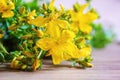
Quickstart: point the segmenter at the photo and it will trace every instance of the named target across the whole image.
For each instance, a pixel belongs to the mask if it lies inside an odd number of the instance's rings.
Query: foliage
[[[104,25],[103,27],[102,24],[92,24],[93,30],[91,34],[92,36],[92,38],[90,42],[93,48],[104,48],[107,44],[111,43],[114,39],[115,33],[114,35],[113,30],[109,29],[104,29]]]

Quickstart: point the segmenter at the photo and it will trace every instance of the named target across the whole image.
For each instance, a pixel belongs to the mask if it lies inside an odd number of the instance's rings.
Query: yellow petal
[[[92,31],[92,27],[88,24],[80,24],[80,30],[84,33],[88,34]]]
[[[85,23],[90,23],[98,18],[98,15],[94,12],[89,12],[84,15],[86,17],[84,17],[87,22]]]
[[[49,7],[48,5],[49,9],[53,11],[55,8],[54,6],[55,0],[52,0],[49,5]]]
[[[39,37],[43,37],[44,34],[42,30],[36,30],[37,36]]]
[[[76,34],[79,30],[79,23],[77,22],[73,22],[70,26],[70,30],[74,31]]]
[[[49,18],[43,18],[42,16],[38,16],[38,17],[34,19],[29,22],[31,24],[33,24],[38,27],[43,27],[44,26],[50,21]]]
[[[83,13],[85,9],[90,5],[86,3],[87,4],[85,4],[81,6],[80,7],[80,12],[82,12]]]
[[[62,41],[70,41],[74,39],[75,35],[75,33],[69,30],[63,30],[62,33],[61,37]]]
[[[72,58],[76,58],[77,55],[75,54],[77,50],[77,48],[73,43],[69,42],[70,43],[63,43],[62,45],[62,43],[58,45],[52,47],[52,48],[49,52],[50,55],[52,55],[52,58],[53,64],[60,64],[62,61],[71,59]]]
[[[78,21],[80,19],[81,13],[76,12],[72,10],[70,12],[72,21]]]
[[[8,9],[10,10],[15,9],[14,3],[11,1],[9,1]]]
[[[4,12],[5,9],[6,11],[7,3],[6,5],[6,0],[0,0],[0,12]]]
[[[63,50],[62,49],[64,48],[60,47],[57,46],[53,48],[49,51],[49,53],[52,57],[53,64],[59,64],[64,60],[63,57]]]
[[[69,43],[64,44],[64,59],[67,60],[71,59],[72,58],[76,58],[77,56],[77,54],[78,50],[76,45],[72,42],[67,42]]]
[[[7,18],[15,16],[14,15],[13,11],[6,11],[2,13],[2,18]]]
[[[57,39],[60,37],[60,33],[61,33],[59,28],[55,22],[54,21],[50,21],[52,22],[49,22],[46,28],[47,28],[47,32],[50,36],[51,37]]]
[[[67,21],[63,20],[56,20],[55,23],[56,21],[56,25],[57,23],[59,27],[63,29],[65,29],[69,27],[69,23]]]
[[[49,38],[45,38],[41,39],[36,42],[36,46],[44,50],[48,50],[51,49],[54,44],[54,40]]]
[[[14,7],[14,3],[11,1],[1,0],[0,3],[0,12],[2,13],[2,17],[5,18],[11,17],[15,15],[14,14],[11,10],[12,10],[16,7]],[[10,11],[11,11],[11,12],[10,13]]]
[[[91,53],[91,47],[86,47],[79,50],[79,58],[84,58],[90,55]]]
[[[2,4],[6,4],[6,0],[0,0],[1,5]]]
[[[34,16],[36,16],[36,11],[34,10],[28,14],[28,19],[31,19],[29,20],[34,19]]]

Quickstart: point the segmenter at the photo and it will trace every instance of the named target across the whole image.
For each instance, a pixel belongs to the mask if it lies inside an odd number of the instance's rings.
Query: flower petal
[[[81,22],[80,26],[80,30],[84,33],[88,34],[92,31],[92,27],[88,24],[82,24]]]
[[[77,57],[76,52],[77,54],[77,48],[73,43],[69,42],[70,43],[64,43],[62,44],[61,42],[61,45],[57,45],[52,48],[49,52],[49,54],[53,55],[52,56],[53,64],[60,64],[62,61],[71,59],[72,58],[76,58]]]
[[[47,27],[47,32],[50,36],[51,37],[56,39],[60,38],[60,33],[61,33],[59,28],[55,22],[53,21],[52,21],[48,23],[46,29]]]
[[[44,39],[40,39],[36,42],[36,46],[44,50],[48,50],[51,49],[54,43],[54,40],[49,38],[42,38]]]
[[[42,16],[38,16],[38,17],[34,19],[29,22],[31,24],[33,24],[38,27],[42,27],[46,25],[46,23],[48,23],[50,21],[49,18],[43,18]]]
[[[61,40],[64,41],[72,41],[74,39],[75,35],[75,33],[69,30],[64,30],[62,31]]]
[[[91,47],[86,47],[79,50],[79,56],[78,57],[80,58],[84,58],[90,55],[91,53]]]
[[[50,6],[48,6],[50,10],[54,11],[55,7],[54,6],[55,0],[52,0],[49,5]]]
[[[13,11],[9,11],[11,10],[7,11],[6,11],[2,13],[2,18],[4,18],[13,17],[14,15]]]
[[[69,24],[67,21],[63,20],[56,20],[55,23],[56,21],[56,25],[57,23],[59,27],[63,29],[64,29],[68,28]]]

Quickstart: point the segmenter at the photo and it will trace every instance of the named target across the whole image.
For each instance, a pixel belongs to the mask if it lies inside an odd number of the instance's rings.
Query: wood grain
[[[4,66],[1,66],[0,73],[0,80],[120,80],[120,45],[118,45],[115,43],[108,45],[105,49],[95,50],[93,50],[93,56],[94,60],[93,62],[94,66],[93,68],[85,69],[80,69],[76,67],[76,68],[71,67],[71,63],[67,62],[64,62],[60,65],[55,66],[51,65],[51,61],[44,61],[44,63],[43,67],[40,71],[32,72],[14,71],[16,70],[5,69]]]

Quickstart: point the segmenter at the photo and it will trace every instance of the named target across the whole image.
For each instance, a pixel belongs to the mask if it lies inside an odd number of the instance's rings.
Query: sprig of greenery
[[[92,24],[93,30],[92,35],[91,33],[92,37],[91,41],[90,41],[92,46],[94,47],[92,48],[104,48],[107,44],[111,43],[114,39],[115,34],[114,33],[111,29],[104,30],[106,29],[103,28],[105,27],[101,25],[103,24]],[[108,32],[109,34],[110,35],[107,34]]]

